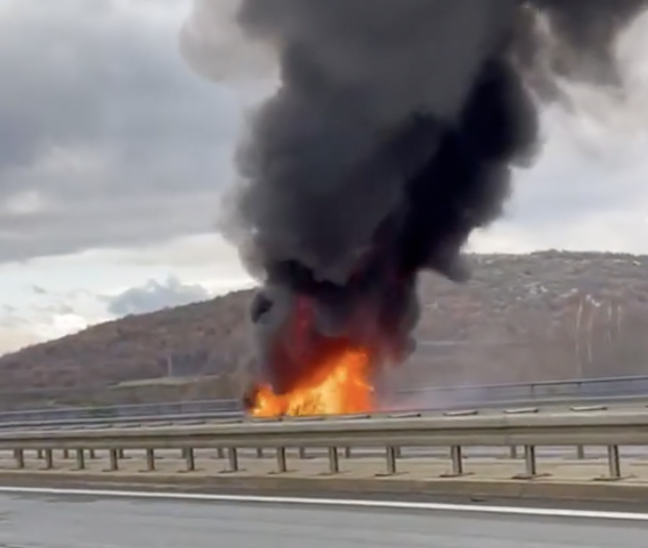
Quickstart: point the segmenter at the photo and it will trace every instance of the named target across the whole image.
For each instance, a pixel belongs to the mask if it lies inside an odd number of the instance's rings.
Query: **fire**
[[[290,392],[281,395],[275,394],[269,386],[263,385],[257,388],[250,406],[250,414],[256,417],[297,416],[347,414],[367,412],[373,408],[373,388],[369,380],[370,359],[367,351],[347,348],[339,354],[326,360],[309,370],[308,376],[299,380]]]

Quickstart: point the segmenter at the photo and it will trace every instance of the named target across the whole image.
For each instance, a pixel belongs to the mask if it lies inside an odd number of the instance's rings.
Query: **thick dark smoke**
[[[252,272],[260,274],[264,284],[250,310],[259,340],[259,357],[265,378],[280,392],[288,391],[300,371],[313,363],[313,356],[336,351],[341,344],[359,344],[371,349],[377,363],[403,361],[415,347],[411,333],[417,321],[416,277],[426,269],[460,282],[470,275],[460,252],[472,231],[497,219],[511,191],[511,167],[530,165],[538,150],[538,117],[536,100],[562,100],[554,77],[559,76],[613,86],[617,83],[612,49],[617,32],[645,7],[641,0],[243,0],[237,21],[248,37],[276,49],[280,65],[280,87],[253,118],[249,138],[241,148],[239,167],[244,184],[236,201],[237,240]]]

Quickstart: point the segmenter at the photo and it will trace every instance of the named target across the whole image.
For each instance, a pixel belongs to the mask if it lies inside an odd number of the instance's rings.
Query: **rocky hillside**
[[[420,291],[424,309],[418,332],[420,343],[416,357],[389,376],[397,386],[521,381],[589,376],[648,374],[648,256],[546,252],[520,256],[486,255],[474,256],[474,278],[462,287],[430,275],[422,281]],[[39,345],[0,358],[0,381],[3,405],[58,403],[144,401],[164,399],[237,396],[250,379],[252,365],[249,334],[245,323],[251,292],[243,291],[204,302],[98,325],[73,336]],[[175,380],[159,380],[172,372]]]

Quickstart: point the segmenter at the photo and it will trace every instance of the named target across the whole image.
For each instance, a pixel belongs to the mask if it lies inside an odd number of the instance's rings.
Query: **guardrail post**
[[[339,465],[339,456],[337,447],[329,447],[328,450],[329,466],[329,470],[331,474],[336,474],[340,472]]]
[[[123,449],[118,449],[118,455],[120,459],[124,459],[125,457],[125,450]]]
[[[186,468],[188,472],[192,472],[195,471],[195,453],[193,448],[186,448],[185,450],[185,454]]]
[[[37,458],[39,459],[43,459],[44,457],[44,453],[42,449],[38,449],[37,452]]]
[[[517,446],[514,445],[510,447],[510,451],[509,456],[511,459],[517,459],[518,457],[518,455]]]
[[[344,454],[345,458],[349,459],[352,455],[351,446],[345,446],[344,450]]]
[[[89,458],[92,460],[96,459],[96,453],[95,449],[89,449]]]
[[[256,451],[257,458],[261,459],[264,458],[264,453],[263,448],[259,447]]]
[[[51,449],[45,449],[44,451],[45,465],[45,469],[50,470],[54,468],[53,450]]]
[[[452,472],[450,473],[443,474],[442,477],[458,477],[464,475],[462,448],[461,446],[452,446],[450,450],[451,461],[452,465]]]
[[[116,471],[119,469],[119,465],[118,450],[116,449],[110,449],[109,452],[109,470],[112,471]]]
[[[584,446],[580,445],[579,444],[576,448],[576,455],[577,459],[581,460],[585,459],[585,455]]]
[[[66,460],[70,458],[69,451],[69,449],[63,449],[63,455],[62,453],[63,459],[67,459]]]
[[[218,447],[220,448],[217,448],[217,458],[220,459],[224,459],[225,455],[224,453],[224,449],[222,447]]]
[[[83,470],[86,468],[85,463],[85,453],[84,449],[76,449],[76,459],[77,469],[79,470]]]
[[[298,449],[298,453],[299,459],[301,459],[303,460],[307,458],[306,448],[304,447],[299,447]]]
[[[386,449],[386,455],[387,475],[392,475],[396,474],[397,468],[396,462],[397,458],[396,448],[393,446],[388,446]]]
[[[616,445],[611,445],[607,447],[608,456],[609,476],[608,480],[617,480],[622,479],[621,470],[619,447]]]
[[[535,446],[527,445],[524,447],[525,465],[525,471],[528,478],[536,477],[537,473],[537,466]]]
[[[228,457],[229,469],[228,471],[233,473],[239,471],[238,458],[237,448],[231,446],[228,450]]]
[[[14,451],[14,455],[16,462],[17,468],[22,469],[26,468],[25,467],[24,449],[17,449],[15,450]]]
[[[286,449],[285,447],[278,447],[276,451],[277,462],[278,472],[283,473],[287,472]]]
[[[151,472],[155,471],[156,467],[155,460],[155,450],[152,448],[147,448],[146,451],[146,461],[147,471]]]
[[[521,474],[514,476],[514,479],[523,479],[530,480],[535,479],[539,477],[545,477],[549,475],[545,473],[539,475],[537,471],[536,447],[532,445],[525,445],[524,448],[525,472]]]

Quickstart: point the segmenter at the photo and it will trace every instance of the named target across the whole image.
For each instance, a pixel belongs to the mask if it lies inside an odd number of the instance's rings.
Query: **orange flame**
[[[251,416],[260,417],[323,415],[346,414],[369,412],[373,407],[373,388],[369,381],[369,370],[370,358],[365,350],[345,349],[341,354],[327,360],[312,370],[308,376],[299,381],[288,394],[276,395],[268,385],[262,385],[256,391],[250,412]]]

